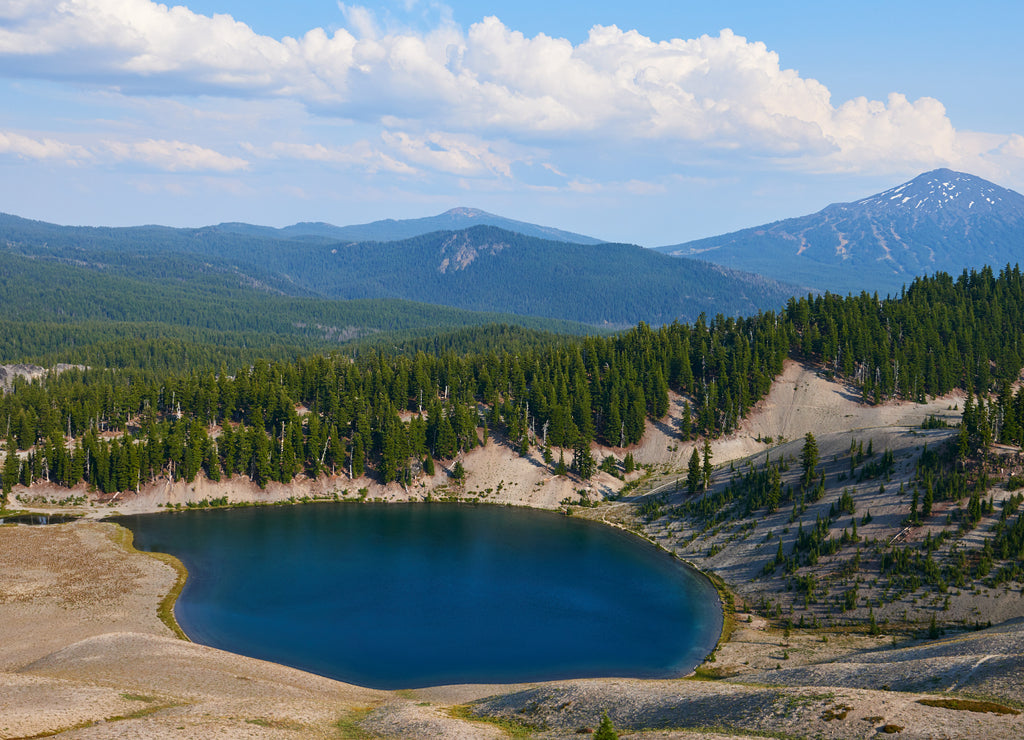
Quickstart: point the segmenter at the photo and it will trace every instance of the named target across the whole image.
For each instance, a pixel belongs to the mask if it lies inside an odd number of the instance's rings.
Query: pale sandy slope
[[[215,483],[199,477],[193,482],[161,480],[135,492],[120,493],[111,504],[85,506],[87,515],[97,517],[118,513],[156,512],[168,505],[180,505],[227,496],[231,502],[270,503],[302,498],[353,498],[397,502],[449,495],[502,504],[508,503],[555,509],[565,499],[578,500],[580,490],[597,500],[619,489],[623,482],[602,472],[589,481],[553,475],[553,465],[545,464],[538,448],[531,448],[529,456],[521,457],[493,438],[487,445],[459,457],[469,474],[464,484],[458,486],[447,473],[454,463],[438,464],[434,478],[420,478],[407,489],[394,482],[383,486],[365,477],[353,480],[341,473],[312,480],[301,477],[289,485],[270,483],[262,490],[243,476]],[[963,399],[955,394],[922,404],[902,402],[872,406],[859,403],[859,396],[842,384],[824,379],[814,368],[790,361],[766,398],[759,402],[737,432],[712,444],[715,464],[721,464],[769,449],[786,440],[800,440],[808,430],[819,437],[846,430],[872,431],[884,445],[884,436],[906,426],[917,427],[930,414],[956,422]],[[665,470],[684,469],[695,443],[679,441],[678,431],[684,399],[673,393],[668,417],[649,425],[642,441],[628,448],[593,448],[597,461],[610,454],[621,460],[630,451],[639,462]],[[29,492],[17,486],[15,492],[26,504],[43,497],[55,500],[68,496],[68,490],[36,484]],[[563,453],[567,465],[572,459],[571,449]],[[85,494],[84,487],[74,493]]]

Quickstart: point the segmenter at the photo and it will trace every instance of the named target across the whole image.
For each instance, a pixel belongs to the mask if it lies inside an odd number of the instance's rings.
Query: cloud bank
[[[693,152],[780,160],[800,169],[865,171],[912,166],[957,165],[988,152],[1019,156],[1020,144],[1003,136],[983,152],[954,129],[941,102],[929,97],[911,101],[896,92],[883,101],[858,98],[835,105],[826,86],[781,66],[776,52],[724,29],[718,36],[660,41],[612,26],[595,26],[580,44],[542,34],[529,38],[490,16],[464,30],[449,21],[428,32],[381,32],[368,10],[345,7],[351,30],[312,29],[300,38],[271,39],[226,15],[203,16],[181,6],[170,7],[143,0],[43,0],[6,3],[0,14],[0,74],[68,81],[133,94],[294,100],[313,114],[378,125],[386,153],[334,152],[335,161],[363,162],[390,171],[426,167],[452,173],[508,175],[511,157],[486,142],[506,140],[533,147],[551,147],[566,142],[613,146],[624,142],[684,159]],[[242,160],[218,160],[177,141],[136,146],[135,158],[227,169],[243,167]],[[312,152],[296,149],[297,158],[314,158]]]
[[[232,172],[248,168],[249,164],[245,159],[225,155],[210,149],[186,142],[150,139],[135,141],[106,140],[92,145],[73,144],[50,137],[40,139],[13,132],[0,131],[0,154],[9,154],[28,160],[58,160],[74,164],[109,164],[129,162],[143,165],[153,169],[170,172],[193,171]]]

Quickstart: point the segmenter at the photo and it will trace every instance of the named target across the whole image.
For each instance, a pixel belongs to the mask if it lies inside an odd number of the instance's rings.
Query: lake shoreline
[[[648,680],[676,679],[694,675],[695,670],[723,643],[723,626],[727,621],[720,587],[711,575],[702,571],[691,563],[675,555],[662,546],[639,533],[614,523],[605,522],[593,517],[574,517],[598,525],[611,528],[617,536],[629,541],[629,547],[639,546],[650,551],[665,567],[685,573],[687,579],[693,579],[694,584],[707,592],[700,597],[700,603],[705,603],[714,593],[715,605],[711,634],[701,639],[687,650],[687,654],[700,657],[683,660],[686,667],[666,673],[661,670],[650,673],[644,671],[638,672],[594,671],[586,670],[579,672],[571,671],[535,676],[529,679],[513,678],[513,685],[528,680],[532,682],[541,681],[612,678],[630,675]],[[372,505],[376,502],[346,501],[299,501],[291,502],[286,500],[275,504],[247,504],[239,506],[227,506],[207,507],[212,511],[221,511],[251,509],[274,505],[287,507],[304,503],[342,503]],[[495,504],[487,502],[468,502],[430,501],[432,503],[450,506],[454,503],[472,508],[502,506],[541,513],[556,514],[552,511],[521,505],[513,507],[509,504]],[[119,516],[112,516],[108,521],[127,533],[130,541],[133,532]],[[448,681],[440,683],[412,683],[399,687],[420,689],[433,688],[452,683]],[[310,670],[315,674],[352,684],[354,679],[337,678],[322,670],[303,668],[300,670]],[[173,556],[167,561],[187,576],[187,571],[178,559]],[[181,511],[161,508],[152,513],[180,513],[200,510],[196,508]],[[420,506],[423,502],[408,501],[404,502],[389,502],[388,507],[400,503]],[[494,678],[482,677],[471,681],[493,684]],[[357,678],[354,683],[372,689],[383,688],[374,684],[360,684]],[[149,555],[154,555],[163,559],[162,555],[144,550],[134,550]],[[178,587],[172,598],[179,594],[184,581],[179,579]],[[181,629],[171,612],[171,620],[174,628]],[[182,632],[184,639],[191,639]],[[395,687],[383,687],[391,691]],[[502,684],[509,681],[498,679]],[[238,650],[229,647],[220,649]]]

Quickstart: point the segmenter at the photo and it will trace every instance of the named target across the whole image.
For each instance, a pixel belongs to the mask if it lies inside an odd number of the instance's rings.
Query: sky
[[[464,206],[611,240],[654,246],[674,244],[816,211],[831,203],[861,199],[939,166],[969,172],[1024,192],[1024,54],[1020,42],[1024,4],[1016,0],[827,3],[798,1],[646,2],[498,0],[399,0],[362,4],[317,0],[196,0],[176,7],[143,0],[0,0],[0,212],[63,224],[200,226],[235,220],[279,227],[306,220],[346,225],[386,218],[417,218]]]

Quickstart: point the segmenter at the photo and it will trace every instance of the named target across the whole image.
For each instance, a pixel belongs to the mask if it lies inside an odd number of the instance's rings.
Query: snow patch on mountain
[[[1024,202],[1024,197],[975,176],[946,169],[939,169],[919,176],[913,180],[878,194],[856,201],[849,205],[860,207],[870,211],[903,209],[921,214],[936,214],[953,209],[957,211],[988,212],[1015,199]]]

